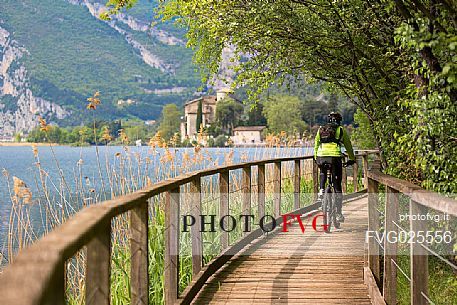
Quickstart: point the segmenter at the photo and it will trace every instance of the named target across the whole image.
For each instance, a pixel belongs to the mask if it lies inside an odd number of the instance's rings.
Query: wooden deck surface
[[[344,209],[346,221],[342,226],[342,231],[329,234],[314,232],[310,226],[302,233],[297,223],[292,224],[288,233],[282,232],[272,234],[249,246],[239,255],[230,260],[221,270],[209,279],[192,304],[371,304],[363,277],[365,231],[367,227],[367,198],[365,197],[345,204]]]

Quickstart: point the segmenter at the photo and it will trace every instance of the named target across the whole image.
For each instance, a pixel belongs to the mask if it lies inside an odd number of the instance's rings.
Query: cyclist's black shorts
[[[332,175],[332,179],[335,190],[338,194],[342,192],[342,157],[317,157],[316,162],[318,164],[321,173],[320,178],[320,188],[324,189],[327,173],[331,166]],[[328,166],[324,166],[327,164]]]
[[[329,164],[333,167],[332,168],[338,167],[342,167],[342,157],[317,157],[316,162],[317,163],[319,167],[321,167],[325,164]]]

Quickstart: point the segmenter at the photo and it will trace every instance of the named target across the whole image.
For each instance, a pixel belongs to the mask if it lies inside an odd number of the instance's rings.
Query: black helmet
[[[335,123],[340,124],[342,120],[342,116],[338,113],[336,112],[332,112],[328,115],[327,119],[328,117],[328,122],[331,123]]]

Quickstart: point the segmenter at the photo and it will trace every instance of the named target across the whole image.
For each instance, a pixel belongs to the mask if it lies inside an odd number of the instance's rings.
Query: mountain
[[[136,117],[145,120],[158,118],[163,105],[171,102],[180,104],[191,97],[201,85],[200,76],[191,60],[193,52],[185,47],[185,31],[169,23],[160,23],[152,27],[154,7],[158,1],[139,0],[134,8],[116,16],[110,21],[102,21],[97,17],[105,10],[104,1],[90,0],[1,0],[0,17],[0,136],[10,136],[18,132],[27,132],[36,125],[38,115],[44,117],[50,122],[65,126],[79,124],[90,117],[85,109],[86,99],[97,91],[101,93],[102,104],[96,113],[98,119],[110,119]]]

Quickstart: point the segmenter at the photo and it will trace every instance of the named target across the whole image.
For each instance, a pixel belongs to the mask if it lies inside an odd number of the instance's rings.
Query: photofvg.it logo
[[[197,223],[197,219],[195,216],[187,214],[182,216],[182,232],[189,232],[193,226],[199,226],[198,230],[201,232],[217,232],[215,231],[231,232],[241,225],[243,232],[248,233],[258,228],[267,233],[276,229],[279,225],[282,227],[281,232],[289,232],[289,228],[295,221],[299,226],[303,234],[310,227],[316,232],[324,232],[327,228],[323,221],[324,217],[323,213],[318,214],[286,214],[282,215],[279,222],[273,215],[265,215],[256,222],[255,215],[249,214],[243,214],[236,217],[232,215],[224,215],[219,218],[215,215],[211,214],[205,214],[197,216],[199,221]]]

